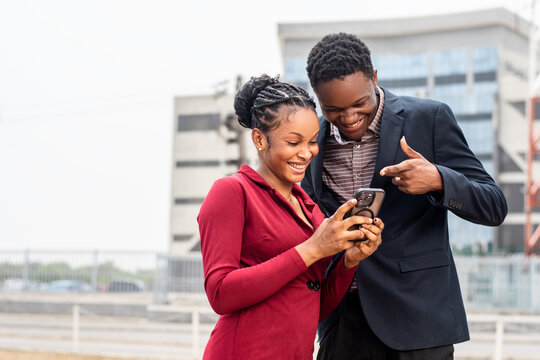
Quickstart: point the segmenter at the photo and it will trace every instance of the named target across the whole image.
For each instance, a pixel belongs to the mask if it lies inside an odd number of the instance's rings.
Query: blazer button
[[[314,288],[314,282],[312,280],[308,280],[306,284],[307,284],[308,289],[313,290]]]

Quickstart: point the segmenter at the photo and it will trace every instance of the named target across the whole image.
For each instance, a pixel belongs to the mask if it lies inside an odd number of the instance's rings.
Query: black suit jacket
[[[385,90],[385,102],[382,116],[378,154],[371,186],[383,188],[387,193],[379,215],[385,224],[381,246],[373,255],[361,262],[356,273],[358,293],[366,319],[377,336],[389,347],[399,350],[417,349],[458,343],[469,339],[468,327],[455,266],[449,243],[447,210],[468,221],[485,225],[496,226],[502,223],[507,213],[507,207],[504,195],[469,148],[450,108],[445,104],[431,100],[397,96]],[[443,194],[410,195],[402,192],[391,183],[391,178],[379,176],[380,170],[385,166],[399,163],[407,158],[398,143],[402,136],[406,136],[407,144],[438,167],[444,186]],[[340,205],[322,182],[322,173],[325,143],[329,133],[329,123],[321,117],[319,140],[319,154],[312,160],[311,169],[313,187],[306,177],[302,182],[302,186],[313,199],[318,198],[331,215]],[[319,338],[323,338],[335,320],[340,307],[319,325]]]

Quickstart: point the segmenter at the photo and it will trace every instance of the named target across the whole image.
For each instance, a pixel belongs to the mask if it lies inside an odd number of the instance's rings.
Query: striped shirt
[[[330,135],[326,142],[323,163],[322,179],[325,184],[333,194],[340,204],[354,197],[355,190],[361,187],[365,188],[369,187],[374,173],[379,141],[381,116],[384,108],[384,92],[380,88],[376,87],[376,92],[379,99],[379,103],[376,114],[365,133],[358,142],[349,140],[343,140],[339,131],[336,126],[330,123]],[[355,275],[348,291],[353,292],[357,291],[356,277]]]
[[[330,123],[330,135],[326,140],[323,164],[322,178],[323,182],[334,196],[339,203],[343,203],[352,198],[353,198],[355,190],[361,187],[369,187],[374,173],[379,141],[380,128],[381,118],[384,107],[384,93],[380,88],[376,87],[377,96],[379,97],[379,103],[376,115],[366,131],[359,141],[344,140],[336,126]]]

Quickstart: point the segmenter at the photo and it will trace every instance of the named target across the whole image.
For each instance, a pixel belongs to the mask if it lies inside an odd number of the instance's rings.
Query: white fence
[[[175,257],[160,253],[144,252],[55,251],[51,250],[33,251],[14,251],[0,250],[0,292],[28,291],[57,292],[62,290],[47,287],[54,280],[75,280],[87,285],[77,289],[63,289],[67,292],[104,292],[114,290],[109,286],[116,280],[136,281],[143,284],[140,289],[134,288],[116,289],[120,292],[137,291],[153,292],[154,303],[168,303],[172,293],[204,293],[204,282],[201,255],[197,254]],[[454,258],[458,271],[463,297],[467,311],[498,312],[507,312],[533,314],[540,314],[540,258],[536,257],[511,256],[503,257],[459,257]]]
[[[149,305],[149,312],[163,312],[168,316],[176,314],[185,320],[187,314],[189,320],[183,324],[173,324],[125,321],[121,325],[111,318],[95,317],[82,307],[74,304],[71,320],[61,317],[52,322],[42,318],[38,319],[40,325],[33,324],[29,318],[2,318],[3,325],[0,325],[0,349],[2,345],[2,337],[6,336],[9,343],[5,348],[24,349],[30,346],[35,350],[72,353],[106,355],[128,357],[133,359],[142,358],[168,359],[173,360],[188,359],[192,360],[201,359],[202,353],[215,322],[216,316],[209,307],[185,306]],[[540,359],[540,316],[526,315],[476,314],[468,314],[469,326],[471,330],[471,341],[455,345],[455,359],[484,359],[501,360],[505,359],[524,360]],[[51,339],[51,334],[56,334],[55,338]],[[24,330],[25,326],[32,329]],[[201,321],[204,315],[206,321]],[[316,342],[315,346],[316,352],[318,347]],[[149,357],[152,351],[156,352]]]
[[[463,297],[467,311],[528,313],[533,314],[540,314],[540,258],[536,257],[511,256],[511,257],[455,257]]]

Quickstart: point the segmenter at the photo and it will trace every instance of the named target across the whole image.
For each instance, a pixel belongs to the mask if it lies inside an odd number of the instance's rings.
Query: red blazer
[[[217,180],[213,185],[202,206],[198,217],[205,278],[205,289],[212,308],[221,315],[205,349],[204,359],[234,360],[283,359],[312,359],[316,332],[318,322],[325,317],[338,305],[349,286],[356,269],[347,269],[342,264],[327,278],[323,277],[331,258],[325,258],[308,268],[294,247],[311,236],[314,232],[295,212],[288,202],[255,171],[244,164],[237,174]],[[296,183],[292,190],[310,221],[316,229],[325,217],[315,204]]]

